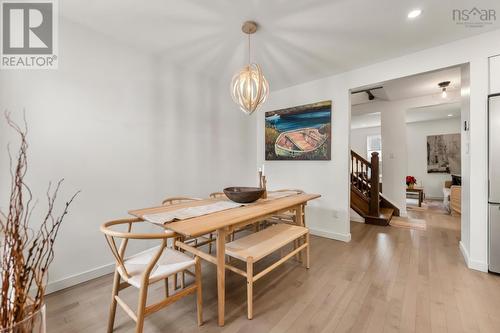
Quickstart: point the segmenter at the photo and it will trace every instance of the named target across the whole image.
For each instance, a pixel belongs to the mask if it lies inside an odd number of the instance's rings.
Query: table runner
[[[237,203],[232,201],[222,200],[206,205],[182,208],[177,210],[143,215],[143,218],[147,221],[162,226],[166,223],[177,221],[210,214],[226,210],[243,206],[248,204]],[[274,192],[270,191],[266,200],[272,200],[298,194],[298,192],[294,191]]]
[[[164,212],[153,214],[148,214],[143,216],[144,219],[152,223],[157,224],[162,226],[166,223],[181,220],[188,219],[194,217],[205,215],[225,210],[242,206],[243,204],[238,203],[230,201],[219,201],[214,203],[207,205],[192,207],[182,208],[174,211]]]

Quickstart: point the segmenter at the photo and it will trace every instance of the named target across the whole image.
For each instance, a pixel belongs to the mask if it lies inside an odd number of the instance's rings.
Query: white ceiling
[[[460,103],[447,103],[443,104],[413,108],[406,111],[406,123],[412,123],[426,121],[447,119],[460,118],[461,113]],[[381,117],[380,112],[352,116],[351,121],[351,129],[355,129],[381,126]]]
[[[351,104],[355,105],[372,102],[379,100],[385,100],[390,101],[410,98],[431,95],[435,95],[440,99],[441,90],[437,84],[444,81],[450,81],[450,86],[446,89],[449,93],[460,89],[460,67],[453,67],[445,69],[429,72],[397,79],[377,84],[372,87],[384,87],[380,89],[373,90],[372,93],[376,98],[370,102],[366,93],[362,93],[352,94],[351,100]],[[363,87],[362,90],[371,87]]]
[[[444,69],[401,78],[374,85],[373,87],[383,87],[383,89],[376,89],[371,92],[377,97],[371,101],[368,100],[368,95],[364,93],[352,94],[351,127],[353,129],[372,127],[376,127],[381,125],[381,112],[393,112],[393,108],[388,108],[380,105],[385,105],[401,101],[403,106],[408,105],[414,105],[406,110],[406,122],[409,123],[460,117],[461,106],[460,105],[460,90],[461,86],[460,75],[460,67],[453,67]],[[442,98],[441,93],[438,83],[444,81],[450,81],[449,92],[448,98]],[[370,87],[364,87],[359,89],[365,89]]]
[[[447,1],[425,0],[412,1],[390,0],[381,1],[365,0],[198,0],[150,0],[146,1],[124,0],[67,0],[59,2],[62,15],[69,20],[82,24],[118,40],[159,55],[174,63],[186,65],[195,70],[218,79],[229,82],[232,75],[246,60],[246,40],[240,30],[242,22],[249,19],[255,20],[262,26],[253,39],[253,59],[261,64],[273,90],[323,77],[412,52],[499,28],[499,22],[480,28],[468,28],[453,21],[451,13],[453,8],[470,8],[470,1],[463,0]],[[482,8],[492,8],[500,11],[498,0],[475,0],[473,5]],[[407,13],[417,6],[424,12],[415,20],[407,19]]]
[[[444,119],[455,118],[460,117],[461,113],[461,107],[460,103],[447,103],[443,104],[414,108],[407,110],[406,115],[406,119],[407,123],[435,120]]]

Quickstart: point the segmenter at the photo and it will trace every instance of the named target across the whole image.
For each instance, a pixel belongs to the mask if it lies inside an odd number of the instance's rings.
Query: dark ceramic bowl
[[[227,197],[231,200],[235,202],[242,203],[250,203],[255,201],[259,199],[263,194],[265,189],[254,187],[228,187],[223,190]]]

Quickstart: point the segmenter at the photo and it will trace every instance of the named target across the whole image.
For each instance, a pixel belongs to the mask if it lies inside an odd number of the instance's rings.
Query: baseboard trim
[[[488,264],[484,262],[479,261],[471,260],[469,254],[462,241],[459,242],[459,247],[462,254],[464,258],[465,263],[468,268],[471,269],[483,272],[488,272]]]
[[[113,263],[105,265],[80,273],[61,279],[54,281],[49,282],[46,288],[46,294],[48,294],[64,289],[68,288],[87,281],[109,274],[113,272],[114,272],[115,264]]]
[[[469,267],[469,254],[462,241],[459,242],[459,247],[465,262],[466,266]]]
[[[488,272],[488,264],[484,262],[472,260],[469,260],[469,268],[472,269],[483,272]]]
[[[337,240],[345,242],[350,242],[351,240],[351,234],[349,233],[346,234],[333,232],[322,230],[309,228],[310,232],[313,235],[326,238]]]

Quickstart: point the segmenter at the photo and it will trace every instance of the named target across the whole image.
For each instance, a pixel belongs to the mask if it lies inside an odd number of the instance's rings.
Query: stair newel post
[[[379,192],[379,156],[378,152],[373,152],[371,155],[371,160],[370,191],[370,201],[369,208],[371,216],[379,216],[379,203],[380,199]]]

